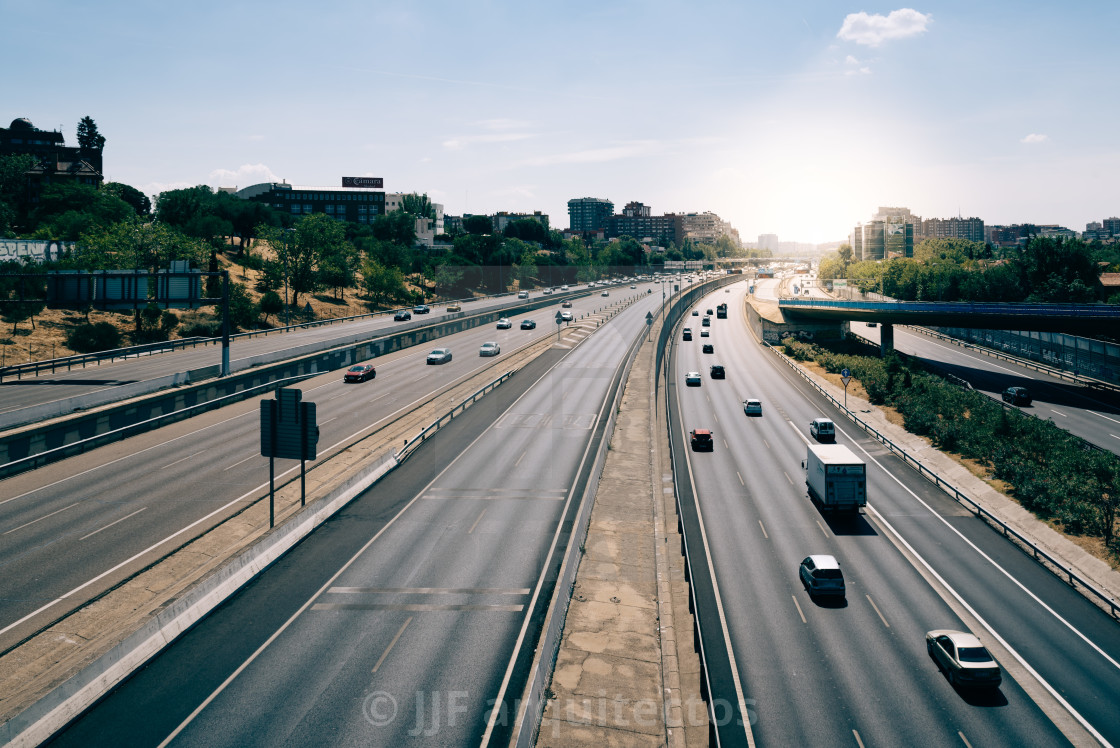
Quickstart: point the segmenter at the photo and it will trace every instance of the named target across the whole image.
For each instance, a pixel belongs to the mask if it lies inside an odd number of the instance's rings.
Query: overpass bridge
[[[776,304],[787,325],[852,321],[877,322],[883,326],[881,337],[884,353],[893,347],[893,324],[924,326],[1057,332],[1086,337],[1115,336],[1120,332],[1120,306],[1100,304],[1075,304],[936,302],[802,298],[780,298]]]

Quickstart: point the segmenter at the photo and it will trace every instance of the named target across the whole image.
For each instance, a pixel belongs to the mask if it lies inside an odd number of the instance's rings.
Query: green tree
[[[135,215],[134,211],[128,203],[108,192],[86,185],[69,182],[48,185],[43,191],[34,210],[31,223],[36,226],[35,234],[37,238],[48,239],[77,240],[81,234],[99,228],[104,228]]]
[[[245,285],[231,281],[230,286],[230,301],[229,299],[231,333],[240,330],[253,326],[256,318],[257,309]]]
[[[406,295],[404,276],[400,269],[395,267],[385,267],[375,259],[368,257],[362,262],[362,284],[372,309],[389,301],[402,298]]]
[[[276,291],[269,290],[262,295],[259,303],[260,311],[267,323],[269,317],[276,315],[283,311],[284,306],[283,301]]]
[[[393,211],[393,212],[378,216],[371,225],[373,237],[381,241],[393,243],[409,249],[415,244],[415,215],[402,211]]]
[[[323,287],[333,289],[336,299],[343,300],[346,288],[353,287],[355,282],[355,273],[359,263],[358,252],[351,243],[343,239],[339,244],[331,245],[325,248],[319,262],[319,282]]]
[[[208,225],[204,222],[207,217],[216,217],[215,196],[210,187],[205,185],[199,185],[194,187],[170,190],[161,193],[156,197],[155,216],[157,220],[175,227],[187,234],[199,238],[209,238],[205,231],[213,229],[213,225]]]
[[[206,264],[210,250],[205,243],[185,235],[171,227],[160,223],[145,223],[134,217],[105,227],[93,230],[83,235],[77,249],[66,265],[79,269],[143,269],[153,271],[169,268],[171,260],[187,260],[195,267],[202,267]]]
[[[464,218],[463,223],[464,230],[469,234],[476,235],[484,235],[493,233],[493,225],[492,221],[488,216],[480,215],[473,215]]]
[[[151,201],[149,197],[139,190],[126,184],[115,182],[110,182],[102,185],[102,191],[119,199],[131,206],[138,216],[145,217],[151,213]]]
[[[292,294],[291,304],[298,307],[300,295],[318,290],[320,279],[319,272],[322,259],[346,251],[345,227],[342,223],[323,214],[313,214],[300,219],[290,232],[271,227],[265,228],[262,237],[267,239],[277,257],[277,263],[282,267]]]
[[[37,300],[28,300],[24,301],[10,301],[0,305],[0,315],[4,321],[12,324],[12,334],[16,334],[18,324],[26,320],[31,320],[31,326],[34,330],[34,317],[45,309],[46,305],[45,301]]]
[[[77,129],[77,139],[79,147],[83,152],[101,152],[105,145],[106,140],[104,136],[99,133],[96,123],[91,117],[87,116],[82,118],[78,124]]]
[[[400,209],[404,212],[412,215],[417,218],[435,219],[435,214],[434,208],[427,194],[419,195],[415,193],[401,195]]]
[[[15,155],[0,155],[0,237],[12,236],[18,227],[26,225],[28,209],[27,173],[35,164],[35,158],[27,154],[17,154]]]

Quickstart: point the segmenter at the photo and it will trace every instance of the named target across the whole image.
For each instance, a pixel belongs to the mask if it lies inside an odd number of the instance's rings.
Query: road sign
[[[277,399],[260,401],[261,456],[294,459],[316,459],[316,451],[319,433],[316,423],[316,403],[301,402],[302,393],[299,389],[282,388],[277,391]]]
[[[849,369],[846,368],[841,371],[841,378],[844,386],[846,389],[851,379],[851,374]]]

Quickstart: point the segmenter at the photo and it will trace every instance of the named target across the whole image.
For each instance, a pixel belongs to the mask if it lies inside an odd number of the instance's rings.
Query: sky
[[[568,227],[567,200],[580,196],[646,204],[653,213],[712,211],[731,223],[748,242],[767,232],[787,241],[820,243],[840,240],[881,206],[904,206],[922,217],[978,216],[988,224],[1059,224],[1081,232],[1087,223],[1120,214],[1120,3],[1115,0],[947,0],[865,4],[850,0],[533,1],[287,0],[194,0],[178,3],[101,0],[0,0],[0,126],[24,116],[40,129],[59,130],[75,146],[77,121],[90,115],[106,139],[104,177],[152,193],[199,184],[232,188],[281,179],[297,185],[339,186],[342,176],[383,176],[386,191],[426,193],[449,214],[542,211],[555,229]]]

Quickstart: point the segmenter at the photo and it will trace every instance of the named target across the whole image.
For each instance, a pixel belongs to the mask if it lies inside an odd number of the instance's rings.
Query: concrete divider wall
[[[147,387],[149,391],[174,386],[171,381],[203,382],[91,413],[74,414],[60,421],[0,435],[0,478],[76,454],[238,401],[237,393],[252,397],[262,394],[262,390],[248,391],[295,377],[316,375],[434,340],[444,336],[493,322],[511,311],[507,308],[469,317],[462,317],[425,325],[372,340],[368,339],[369,331],[341,339],[350,341],[340,348],[338,338],[326,343],[316,343],[250,358],[244,366],[252,368],[254,360],[267,361],[284,359],[272,365],[254,368],[243,374],[217,379],[218,364],[146,382],[135,383],[138,390]],[[70,407],[91,408],[101,393],[67,399]],[[520,311],[555,305],[555,299],[544,299],[515,307]],[[317,353],[325,345],[335,346],[334,350]],[[302,358],[296,357],[300,351],[306,352]],[[27,459],[42,454],[42,459]]]

